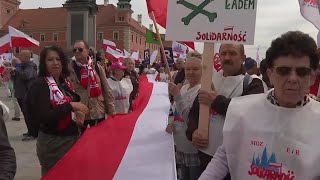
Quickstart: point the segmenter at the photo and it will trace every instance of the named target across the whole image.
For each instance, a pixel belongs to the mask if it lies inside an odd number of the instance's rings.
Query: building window
[[[102,32],[98,32],[98,36],[97,34],[98,38],[98,40],[101,40],[99,41],[103,40],[103,33]]]
[[[123,17],[119,17],[119,21],[124,21],[125,18]]]
[[[11,10],[9,9],[7,9],[7,14],[10,14],[11,12]]]
[[[45,34],[40,34],[40,41],[45,41]]]
[[[57,33],[53,33],[53,41],[58,41],[58,34]]]
[[[114,31],[113,34],[113,40],[119,40],[119,32],[118,31]]]
[[[134,35],[132,35],[132,43],[134,40]]]

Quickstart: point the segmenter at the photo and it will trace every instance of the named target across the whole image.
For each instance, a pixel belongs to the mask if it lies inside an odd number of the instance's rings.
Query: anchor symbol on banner
[[[177,3],[177,4],[181,4],[187,8],[193,10],[189,15],[181,19],[181,20],[184,24],[185,25],[189,25],[190,21],[195,17],[200,14],[202,14],[208,17],[209,21],[210,22],[214,22],[214,21],[217,17],[217,13],[214,12],[212,13],[205,10],[204,11],[204,7],[205,7],[214,0],[205,0],[198,6],[195,5],[190,3],[185,0],[178,0]]]

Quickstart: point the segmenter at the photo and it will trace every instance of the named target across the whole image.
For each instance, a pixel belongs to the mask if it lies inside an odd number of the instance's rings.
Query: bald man
[[[20,54],[19,53],[19,58],[21,62],[21,64],[17,64],[15,68],[13,67],[11,72],[13,81],[14,83],[15,91],[14,95],[17,99],[20,107],[24,116],[25,121],[28,129],[28,132],[23,135],[26,136],[22,139],[23,141],[34,140],[37,135],[37,130],[33,129],[30,125],[31,124],[27,116],[25,107],[24,106],[24,98],[26,94],[26,93],[31,86],[34,80],[37,76],[37,65],[29,59],[31,59],[31,52],[28,50],[22,50]]]

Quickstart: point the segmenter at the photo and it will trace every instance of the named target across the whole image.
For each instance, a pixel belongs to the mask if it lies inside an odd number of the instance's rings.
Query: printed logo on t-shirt
[[[182,118],[177,110],[175,110],[173,114],[174,118],[174,121],[177,122],[184,122],[184,119]]]
[[[253,157],[252,162],[250,166],[250,171],[249,169],[248,174],[251,176],[255,176],[259,177],[259,179],[271,180],[275,179],[284,180],[294,180],[295,178],[294,171],[290,170],[286,170],[283,168],[283,164],[277,160],[276,154],[273,151],[270,156],[267,151],[267,147],[265,147],[263,151],[261,156],[258,154],[254,154]]]

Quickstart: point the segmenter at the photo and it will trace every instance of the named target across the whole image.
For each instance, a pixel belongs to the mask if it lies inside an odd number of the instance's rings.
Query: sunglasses
[[[73,51],[74,53],[78,51],[81,52],[83,52],[84,49],[82,48],[74,48]]]
[[[290,73],[294,70],[295,70],[296,74],[300,77],[305,77],[311,74],[312,71],[311,68],[305,67],[300,67],[292,69],[294,68],[290,67],[277,67],[276,69],[276,73],[281,76],[286,76],[290,75]]]

